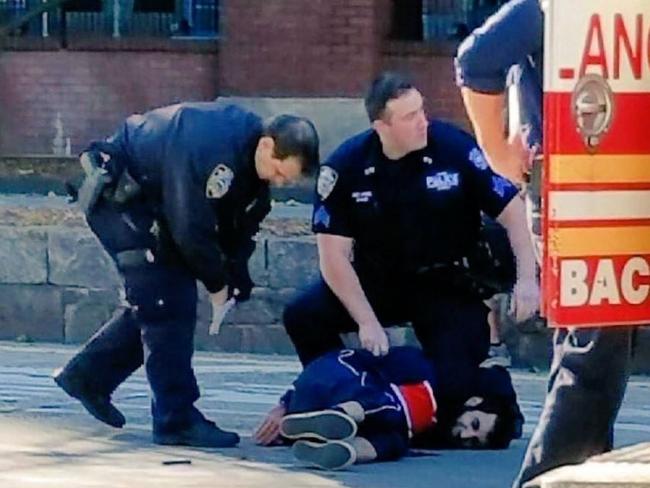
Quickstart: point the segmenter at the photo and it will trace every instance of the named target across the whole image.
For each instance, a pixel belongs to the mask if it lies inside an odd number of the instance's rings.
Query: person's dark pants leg
[[[343,344],[339,333],[358,332],[358,326],[340,301],[324,281],[321,279],[287,305],[283,316],[285,328],[295,347],[301,363],[305,366],[318,357],[329,351],[342,348]],[[408,293],[402,284],[371,273],[359,273],[362,288],[380,323],[385,327],[407,320],[409,309]]]
[[[466,398],[475,390],[478,367],[487,356],[489,345],[489,328],[487,320],[488,309],[481,300],[470,298],[451,296],[439,296],[425,289],[418,295],[413,316],[413,325],[415,333],[424,351],[432,360],[437,379],[436,397]]]
[[[143,364],[143,352],[139,325],[130,306],[118,308],[110,320],[104,324],[84,346],[66,365],[59,374],[64,376],[65,380],[83,384],[88,387],[88,393],[100,395],[109,395],[127,378]],[[89,226],[117,266],[120,273],[124,278],[124,271],[118,263],[117,255],[125,250],[154,248],[155,240],[150,231],[154,219],[143,203],[137,203],[127,208],[118,208],[113,204],[101,199],[87,219]]]
[[[140,337],[140,330],[133,316],[132,308],[120,307],[114,313],[111,319],[102,326],[88,341],[84,346],[66,365],[61,372],[65,375],[71,375],[84,383],[85,388],[98,394],[110,396],[116,388],[143,364],[143,352]]]
[[[357,325],[339,300],[323,280],[319,280],[287,305],[283,313],[284,326],[295,347],[301,363],[305,366],[328,351],[343,348],[343,343],[339,335],[342,332],[349,332],[357,330]]]
[[[152,408],[154,427],[155,432],[172,432],[185,429],[197,420],[198,412],[192,405],[199,397],[199,391],[191,363],[193,352],[193,342],[196,320],[197,289],[195,279],[182,268],[151,264],[133,268],[125,272],[125,284],[128,301],[137,308],[137,317],[141,332],[141,337],[144,348],[144,363],[148,380],[153,393]]]
[[[353,359],[348,362],[349,356],[366,353],[347,350],[337,353],[331,353],[324,355],[307,365],[294,384],[295,388],[287,408],[287,414],[310,412],[334,408],[348,402],[357,402],[363,412],[363,420],[356,419],[360,429],[358,435],[369,440],[377,452],[379,460],[395,459],[402,456],[408,447],[408,426],[404,410],[396,394],[387,381],[373,370],[359,369],[359,362]]]
[[[553,361],[549,381],[549,387],[542,414],[528,446],[520,472],[513,484],[513,488],[519,488],[526,482],[549,470],[563,465],[581,463],[589,457],[611,449],[613,426],[624,395],[630,370],[633,336],[633,329],[620,327],[561,330],[555,332]]]
[[[371,431],[362,428],[357,436],[367,439],[373,447],[376,453],[376,458],[372,461],[389,461],[396,460],[404,456],[408,452],[409,446],[408,434],[404,431],[389,430],[375,431]]]

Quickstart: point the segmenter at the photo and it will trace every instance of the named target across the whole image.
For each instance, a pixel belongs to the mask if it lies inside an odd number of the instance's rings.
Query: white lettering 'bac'
[[[589,280],[589,268],[586,261],[579,259],[569,259],[561,261],[560,270],[560,306],[565,307],[599,306],[604,305],[619,305],[624,303],[630,305],[641,305],[650,298],[650,284],[643,283],[642,279],[647,280],[650,276],[650,264],[646,259],[637,256],[629,259],[624,265],[620,273],[616,271],[613,260],[609,258],[598,259],[594,276]]]

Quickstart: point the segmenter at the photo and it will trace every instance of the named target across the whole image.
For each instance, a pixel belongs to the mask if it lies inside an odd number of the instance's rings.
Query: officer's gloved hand
[[[230,261],[228,264],[228,298],[233,298],[238,302],[242,302],[247,301],[250,297],[254,283],[251,279],[247,263],[246,261]]]

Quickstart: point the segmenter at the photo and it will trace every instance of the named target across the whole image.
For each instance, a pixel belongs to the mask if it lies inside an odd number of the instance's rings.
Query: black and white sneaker
[[[357,432],[357,424],[351,417],[340,411],[332,409],[319,411],[293,414],[286,415],[282,420],[280,427],[281,434],[288,439],[308,439],[324,441],[335,440],[345,440],[354,437]]]
[[[336,440],[323,443],[303,440],[299,440],[292,446],[292,451],[296,459],[304,463],[326,470],[337,470],[345,468],[355,463],[357,458],[355,449],[347,442]]]

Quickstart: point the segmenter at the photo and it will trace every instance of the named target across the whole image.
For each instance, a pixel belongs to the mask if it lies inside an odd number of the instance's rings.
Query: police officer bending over
[[[374,81],[366,98],[366,105],[372,128],[345,141],[320,168],[312,226],[316,233],[323,279],[287,306],[284,315],[285,326],[304,366],[329,350],[343,347],[338,333],[358,330],[362,347],[377,355],[386,353],[389,346],[383,326],[410,321],[418,338],[439,376],[441,393],[451,395],[468,383],[475,369],[486,357],[489,345],[489,333],[481,283],[472,277],[482,212],[496,219],[506,228],[516,259],[518,275],[513,291],[517,318],[526,318],[536,310],[538,298],[533,250],[525,230],[523,203],[514,186],[491,170],[473,138],[452,125],[426,118],[421,93],[399,74],[385,73]]]
[[[105,141],[93,143],[81,158],[87,176],[79,191],[79,202],[85,210],[89,225],[113,259],[124,279],[128,306],[120,309],[54,377],[57,384],[80,402],[96,418],[114,427],[122,427],[126,418],[111,404],[111,393],[143,363],[152,390],[153,440],[156,444],[213,447],[233,447],[240,441],[236,433],[222,431],[198,411],[194,403],[200,396],[191,363],[196,317],[197,293],[196,280],[201,280],[209,292],[216,317],[230,296],[239,301],[248,299],[253,285],[246,264],[255,247],[253,237],[270,208],[269,184],[282,185],[310,172],[318,163],[318,136],[311,121],[283,114],[264,124],[258,116],[237,107],[214,103],[183,103],[129,117],[114,136]]]

